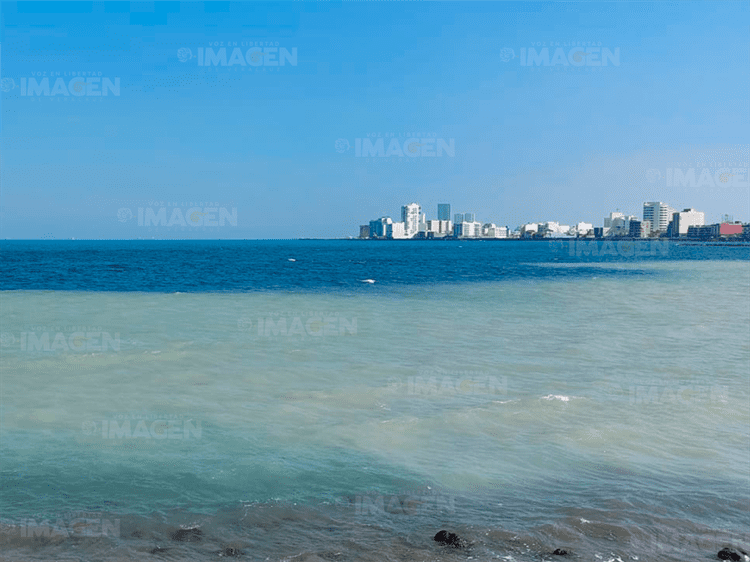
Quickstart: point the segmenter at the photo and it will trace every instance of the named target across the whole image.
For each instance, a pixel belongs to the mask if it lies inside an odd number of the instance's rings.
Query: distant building
[[[464,222],[464,215],[460,213],[458,213],[454,215],[454,221],[453,219],[454,225],[457,225],[463,222]]]
[[[361,225],[360,227],[360,231],[359,238],[369,238],[370,236],[370,228],[369,224],[367,225]]]
[[[508,227],[498,226],[493,223],[487,223],[482,226],[482,237],[491,238],[508,238]]]
[[[401,214],[402,221],[405,226],[405,237],[410,238],[417,234],[419,230],[419,224],[421,221],[421,208],[419,204],[415,203],[411,203],[402,207]]]
[[[629,221],[629,231],[628,236],[636,238],[646,238],[650,236],[651,230],[651,225],[650,221],[646,220],[641,221],[634,219]]]
[[[539,229],[539,223],[528,223],[523,225],[519,229],[519,234],[521,238],[532,238],[537,236]]]
[[[692,226],[688,227],[687,237],[694,239],[704,239],[715,238],[719,236],[720,230],[720,224],[714,224],[712,225],[696,226]]]
[[[394,223],[390,217],[382,217],[380,218],[369,222],[369,233],[371,238],[386,238],[388,235],[388,226]]]
[[[623,218],[625,214],[618,212],[611,212],[609,216],[610,217],[605,217],[603,223],[603,228],[608,229],[612,227],[612,221],[617,218]]]
[[[691,208],[689,209],[685,209],[681,212],[677,212],[673,213],[672,223],[669,229],[669,235],[674,237],[683,236],[687,236],[688,230],[690,226],[705,226],[705,216],[703,212],[699,212]]]
[[[740,223],[720,223],[720,236],[741,236],[743,233],[743,225]]]
[[[449,236],[452,234],[452,222],[449,220],[427,220],[424,226],[424,231],[428,238],[435,238]]]
[[[454,225],[454,236],[462,238],[473,238],[481,236],[481,223],[474,221],[470,222],[465,220],[464,222]]]
[[[475,214],[473,213],[464,213],[464,222],[475,222]]]
[[[626,236],[630,236],[630,222],[639,220],[635,216],[631,215],[626,216],[620,213],[611,213],[609,223],[610,224],[609,228],[605,228],[605,235],[611,237]],[[649,220],[649,224],[651,224]]]
[[[557,222],[553,221],[549,221],[544,223],[540,223],[538,226],[538,233],[540,236],[559,237],[564,236],[568,236],[571,229],[570,225],[561,225]]]
[[[408,236],[406,232],[406,226],[404,222],[391,222],[387,227],[387,237],[391,239],[404,239],[412,237]]]
[[[593,234],[593,224],[583,222],[579,222],[576,226],[570,229],[570,233],[575,235],[579,237],[585,237]]]
[[[450,221],[450,211],[451,209],[450,204],[445,203],[441,204],[438,204],[437,219],[441,221]]]
[[[663,202],[645,202],[643,208],[643,220],[649,220],[652,226],[652,230],[656,232],[666,232],[670,222],[672,221],[672,214],[676,211]]]

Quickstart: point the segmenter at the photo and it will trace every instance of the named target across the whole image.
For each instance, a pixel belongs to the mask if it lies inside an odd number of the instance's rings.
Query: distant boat
[[[361,282],[366,283],[374,284],[375,282],[375,280],[371,279],[364,279],[366,280],[361,280]]]
[[[296,262],[296,259],[293,258],[289,258],[288,261],[292,262]]]

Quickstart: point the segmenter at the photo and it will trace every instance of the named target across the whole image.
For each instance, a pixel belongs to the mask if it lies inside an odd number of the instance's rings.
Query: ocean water
[[[750,249],[746,246],[679,245],[592,247],[559,242],[381,242],[343,241],[217,242],[4,242],[0,248],[0,549],[4,560],[212,560],[236,556],[245,560],[493,560],[540,561],[561,547],[579,560],[711,560],[723,546],[750,547]],[[466,540],[465,549],[444,548],[431,539],[442,528]]]

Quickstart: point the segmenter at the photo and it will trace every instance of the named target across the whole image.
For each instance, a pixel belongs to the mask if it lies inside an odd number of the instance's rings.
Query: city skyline
[[[743,234],[747,237],[750,223],[734,220],[733,216],[726,214],[718,221],[706,223],[706,214],[691,207],[676,209],[661,201],[645,201],[640,216],[613,211],[603,218],[601,226],[583,221],[568,225],[554,220],[526,222],[512,229],[507,225],[499,225],[487,219],[478,220],[475,212],[454,213],[452,220],[442,218],[450,215],[451,203],[437,203],[437,219],[432,219],[417,202],[412,202],[401,207],[401,221],[394,220],[390,215],[382,215],[359,227],[359,238],[398,239],[465,238],[501,238],[506,239],[549,237],[630,237],[643,238],[664,236],[669,237],[695,237],[714,238],[723,235]]]
[[[144,5],[3,2],[0,44],[2,184],[0,196],[0,238],[93,238],[116,239],[163,237],[248,238],[342,238],[356,231],[363,217],[396,213],[388,205],[407,197],[430,209],[449,200],[455,210],[483,211],[487,219],[512,226],[550,216],[564,223],[597,220],[614,209],[634,213],[645,200],[669,201],[676,208],[692,207],[704,210],[708,223],[726,212],[743,221],[750,219],[749,175],[750,77],[737,69],[747,66],[747,3],[731,2],[641,5],[534,3],[532,11],[511,3],[402,3],[289,4],[197,3]],[[138,209],[157,208],[160,203],[181,209],[170,231],[151,231],[137,223]],[[211,226],[212,208],[237,211],[237,225]]]

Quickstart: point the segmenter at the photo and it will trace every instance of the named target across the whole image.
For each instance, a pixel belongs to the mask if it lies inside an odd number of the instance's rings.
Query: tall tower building
[[[446,221],[450,220],[450,204],[438,204],[438,214],[437,219],[441,221]]]
[[[653,231],[660,231],[665,232],[667,229],[669,224],[672,220],[672,214],[676,211],[663,202],[662,202],[645,202],[643,208],[643,220],[647,220],[651,223]]]
[[[464,222],[475,222],[475,214],[473,213],[464,213]]]
[[[459,213],[458,213],[454,215],[454,224],[460,224],[464,222],[464,215]]]
[[[419,204],[415,203],[411,203],[402,207],[402,222],[404,223],[405,235],[409,239],[418,233],[421,216],[421,208]]]

